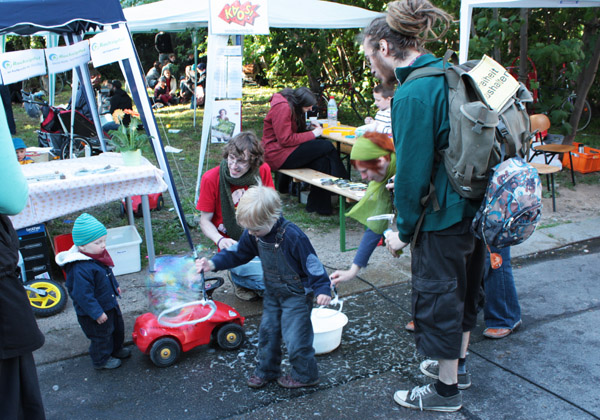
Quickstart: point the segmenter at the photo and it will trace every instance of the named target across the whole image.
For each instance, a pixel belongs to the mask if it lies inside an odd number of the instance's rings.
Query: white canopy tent
[[[384,14],[375,12],[358,7],[318,0],[268,0],[267,10],[269,26],[275,28],[334,29],[361,28],[365,27],[374,19]],[[195,2],[190,2],[186,0],[163,0],[154,3],[123,9],[130,32],[142,32],[159,31],[174,32],[196,28],[207,27],[209,22],[209,0],[199,0]],[[213,84],[207,85],[201,141],[196,196],[197,201],[210,129],[210,123],[215,95]],[[207,80],[214,80],[214,68],[216,68],[216,56],[215,41],[208,42]]]
[[[277,28],[334,29],[365,27],[371,20],[383,14],[358,7],[318,0],[269,0],[268,7],[269,26]],[[196,28],[207,27],[209,18],[209,0],[199,0],[192,2],[188,0],[164,0],[153,3],[127,8],[123,10],[130,32],[146,32],[157,31],[176,32]]]
[[[474,7],[491,8],[563,8],[586,7],[600,7],[600,0],[462,0],[460,12],[460,36],[459,59],[461,63],[467,61],[468,57],[469,39],[469,32],[471,27],[472,13]]]

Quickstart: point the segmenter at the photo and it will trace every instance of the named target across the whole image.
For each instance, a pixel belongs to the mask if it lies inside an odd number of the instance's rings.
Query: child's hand
[[[331,296],[325,294],[321,294],[317,296],[317,304],[320,305],[326,306],[327,304],[328,306],[331,301]]]
[[[372,117],[366,117],[365,120],[365,124],[370,124],[374,121]]]
[[[198,274],[199,273],[203,271],[206,272],[213,271],[215,267],[214,268],[214,263],[206,258],[196,259],[195,263]]]
[[[101,313],[103,314],[95,321],[99,324],[102,324],[107,321],[108,318],[106,314],[105,313]]]

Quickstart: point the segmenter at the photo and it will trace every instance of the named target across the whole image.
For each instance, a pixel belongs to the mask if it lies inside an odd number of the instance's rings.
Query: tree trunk
[[[528,80],[528,69],[529,65],[528,58],[528,25],[529,9],[523,8],[520,11],[522,22],[520,29],[520,53],[518,77],[519,81],[526,85]]]
[[[584,106],[584,102],[596,76],[600,61],[600,36],[598,36],[598,30],[600,26],[600,20],[596,16],[592,21],[585,25],[583,40],[585,45],[587,41],[596,37],[596,41],[589,61],[579,76],[577,82],[576,94],[578,99],[574,105],[574,109],[569,119],[569,123],[572,127],[572,131],[563,139],[563,144],[572,144],[574,140],[579,122]]]

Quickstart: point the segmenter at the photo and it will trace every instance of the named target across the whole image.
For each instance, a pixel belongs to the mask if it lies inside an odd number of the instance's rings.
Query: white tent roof
[[[600,0],[462,0],[460,14],[460,37],[459,60],[461,63],[467,61],[468,57],[469,37],[469,33],[471,25],[472,11],[474,7],[499,8],[528,8],[532,9],[539,8],[562,8],[585,7],[600,7]]]
[[[375,18],[384,15],[358,7],[318,0],[270,0],[268,4],[269,27],[290,28],[325,29],[348,28],[363,28]],[[174,32],[192,28],[207,27],[209,16],[209,0],[192,1],[184,0],[163,0],[154,3],[123,9],[130,32],[140,32],[163,31]]]

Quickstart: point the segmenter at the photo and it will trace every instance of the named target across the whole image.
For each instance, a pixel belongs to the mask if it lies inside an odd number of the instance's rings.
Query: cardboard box
[[[108,229],[107,242],[106,247],[115,265],[113,271],[115,275],[120,275],[141,271],[141,264],[140,245],[142,241],[135,227],[131,225],[121,227]]]
[[[28,147],[26,150],[26,156],[30,158],[35,162],[45,162],[50,161],[53,157],[50,152],[51,148],[49,147],[41,148],[43,147]]]

